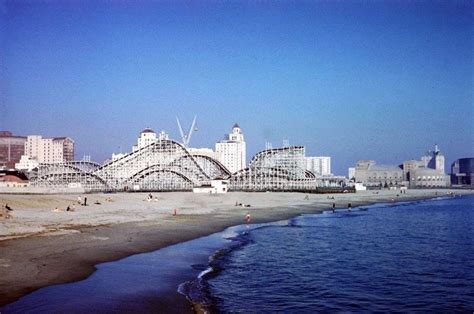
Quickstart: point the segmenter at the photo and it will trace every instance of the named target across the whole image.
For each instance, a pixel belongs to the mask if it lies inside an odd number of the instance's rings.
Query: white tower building
[[[220,161],[230,172],[234,173],[246,167],[246,144],[240,127],[236,122],[232,129],[232,133],[228,134],[228,138],[220,141],[216,143],[215,148],[216,159]]]
[[[306,157],[306,169],[311,171],[316,175],[324,176],[331,175],[331,157],[325,156],[321,156],[319,157]]]

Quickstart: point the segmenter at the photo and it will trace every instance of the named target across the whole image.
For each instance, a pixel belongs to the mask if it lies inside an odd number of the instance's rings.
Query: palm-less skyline
[[[455,158],[474,156],[473,103],[473,6],[469,1],[436,2],[322,2],[224,2],[212,1],[196,2],[148,1],[136,2],[0,1],[0,128],[22,135],[69,136],[76,141],[76,159],[88,154],[99,163],[115,152],[130,150],[141,130],[149,126],[157,132],[164,128],[173,139],[179,139],[175,115],[189,125],[194,115],[198,116],[199,131],[192,136],[191,147],[212,147],[238,121],[248,142],[248,160],[270,140],[275,148],[286,138],[293,144],[306,146],[306,155],[328,155],[332,157],[333,173],[342,174],[359,159],[375,159],[382,164],[397,164],[407,159],[416,159],[437,142],[446,157],[447,167]]]

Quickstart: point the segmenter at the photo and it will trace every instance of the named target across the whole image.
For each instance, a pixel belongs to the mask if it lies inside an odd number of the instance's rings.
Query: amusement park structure
[[[254,156],[248,167],[232,174],[218,161],[208,156],[200,155],[191,155],[185,145],[172,140],[162,138],[142,148],[127,154],[120,158],[101,165],[88,161],[79,161],[49,164],[40,164],[30,177],[32,186],[57,188],[80,187],[89,192],[110,191],[190,191],[195,187],[210,185],[212,180],[222,180],[228,183],[230,191],[314,191],[323,186],[339,187],[340,183],[330,179],[320,180],[312,172],[305,170],[305,148],[301,146],[294,146],[264,150]]]

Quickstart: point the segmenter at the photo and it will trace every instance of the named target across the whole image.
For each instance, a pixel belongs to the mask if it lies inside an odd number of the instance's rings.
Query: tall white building
[[[67,137],[63,137],[45,138],[39,135],[29,135],[25,143],[25,155],[34,160],[41,163],[56,163],[70,161],[74,161],[74,142],[71,138]]]
[[[348,179],[350,180],[354,178],[355,178],[355,167],[349,167],[348,170]]]
[[[228,134],[228,138],[222,140],[216,143],[215,147],[215,151],[216,159],[222,163],[230,172],[234,173],[246,167],[246,145],[240,126],[236,123],[234,125],[230,134]]]
[[[317,157],[306,157],[306,170],[310,170],[312,172],[316,175],[323,176],[331,175],[331,157],[324,156],[321,156]]]

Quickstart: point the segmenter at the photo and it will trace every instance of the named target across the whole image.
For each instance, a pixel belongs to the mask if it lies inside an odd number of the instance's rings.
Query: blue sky
[[[468,1],[186,1],[0,1],[0,129],[23,135],[70,136],[76,141],[76,158],[89,153],[94,161],[102,161],[114,152],[130,150],[142,128],[164,129],[177,140],[176,114],[187,126],[197,114],[199,131],[193,135],[191,146],[211,147],[238,121],[248,142],[248,160],[269,141],[277,148],[285,137],[293,144],[306,146],[307,155],[332,155],[333,173],[342,174],[359,159],[373,159],[382,164],[397,164],[407,159],[417,159],[437,142],[446,156],[447,166],[456,158],[474,156],[473,66],[473,4]]]

